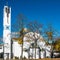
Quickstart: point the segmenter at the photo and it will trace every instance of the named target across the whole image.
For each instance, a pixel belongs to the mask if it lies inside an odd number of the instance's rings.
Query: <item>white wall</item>
[[[3,51],[3,46],[0,46],[0,53],[4,52]]]

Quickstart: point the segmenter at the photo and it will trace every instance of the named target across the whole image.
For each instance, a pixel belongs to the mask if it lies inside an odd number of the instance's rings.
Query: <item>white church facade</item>
[[[30,58],[31,60],[32,58],[35,59],[36,57],[36,59],[48,57],[50,58],[51,56],[51,51],[50,53],[51,47],[49,44],[48,47],[43,39],[43,37],[39,34],[36,33],[35,35],[37,39],[38,38],[37,41],[36,54],[35,51],[35,47],[32,47],[32,44],[35,44],[34,33],[33,32],[29,32],[26,34],[25,35],[23,39],[23,59],[24,57],[28,59]],[[13,55],[14,57],[18,57],[20,60],[22,49],[22,45],[17,43],[19,42],[15,40],[13,40]],[[16,38],[17,33],[13,34],[15,35]],[[39,39],[38,37],[39,36]],[[38,48],[38,46],[39,46],[39,47]],[[26,52],[26,50],[27,50],[27,51]]]
[[[11,7],[5,6],[4,5],[3,14],[3,35],[4,49],[4,59],[6,59],[8,57],[10,60],[12,55],[14,56],[12,57],[19,57],[20,58],[22,50],[21,47],[23,47],[19,44],[18,43],[18,42],[13,40],[13,44],[12,41],[13,36],[12,38],[13,34],[11,32]],[[27,42],[28,38],[29,37],[24,37],[23,41],[24,39],[23,49],[25,49],[29,49],[31,45],[32,41],[34,44],[34,38],[33,34],[35,33],[31,32],[30,32],[25,35],[28,36],[28,35],[31,36],[32,38],[33,39],[29,38],[30,42]],[[48,49],[48,46],[47,47],[47,48],[46,47],[45,42],[40,39],[42,39],[44,38],[40,35],[36,33],[35,32],[36,36],[36,39],[39,35],[38,42],[38,46],[41,48],[45,49],[46,51],[46,48],[48,50],[51,51],[49,49],[51,49],[51,47]],[[40,49],[37,49],[36,52],[36,59],[42,58],[46,57],[45,56],[44,57],[45,51],[42,52],[41,50],[41,55],[40,53],[41,57],[39,57],[39,53],[38,50]],[[28,60],[29,55],[28,52],[27,52],[24,50],[23,53],[23,57],[24,59],[24,55]],[[30,56],[32,53],[32,50],[31,48],[29,54],[30,52]],[[34,56],[35,53],[32,54],[34,55],[33,57],[35,60],[35,54]],[[52,56],[48,54],[48,57]],[[48,53],[48,52],[47,50],[46,54]],[[34,48],[33,50],[35,51]],[[29,34],[30,34],[31,35],[29,35]],[[27,47],[28,48],[26,48],[26,47]],[[49,53],[50,53],[51,52],[49,52]],[[32,57],[31,56],[31,58],[32,58]]]

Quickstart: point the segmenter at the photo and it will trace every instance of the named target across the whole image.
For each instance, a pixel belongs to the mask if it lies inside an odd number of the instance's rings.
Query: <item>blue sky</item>
[[[27,17],[28,19],[28,21],[34,21],[35,20],[41,23],[45,26],[47,25],[45,24],[51,23],[56,30],[60,31],[60,0],[8,0],[8,5],[11,6],[12,12],[11,21],[12,19],[12,24],[14,24],[17,18],[17,15],[21,13]],[[0,37],[2,37],[3,31],[3,8],[5,4],[6,6],[6,0],[0,0]]]

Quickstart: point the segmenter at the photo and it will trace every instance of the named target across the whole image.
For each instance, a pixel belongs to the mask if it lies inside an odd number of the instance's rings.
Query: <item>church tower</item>
[[[10,60],[11,56],[11,8],[7,6],[4,6],[3,13],[3,36],[4,48],[4,59],[9,58]]]

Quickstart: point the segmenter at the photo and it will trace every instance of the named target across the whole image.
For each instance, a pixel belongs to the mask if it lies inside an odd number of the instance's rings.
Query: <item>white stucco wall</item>
[[[0,53],[4,52],[3,51],[3,46],[0,46]]]
[[[43,39],[42,36],[38,35],[41,37],[37,40],[37,45],[41,48],[39,49],[43,49],[45,51],[40,51],[40,53],[39,53],[37,48],[36,53],[36,59],[39,59],[39,54],[42,54],[40,56],[42,57],[40,58],[45,58],[47,56],[50,57],[50,52],[51,46],[47,46],[44,40],[40,40]],[[23,53],[23,57],[24,59],[24,55],[28,60],[28,52],[25,51],[25,49],[29,49],[29,46],[30,48],[32,41],[34,44],[34,39],[33,41],[34,37],[33,36],[34,36],[32,32],[28,33],[25,35],[23,42],[24,40],[23,47],[23,51],[24,49]],[[20,58],[22,50],[21,48],[22,46],[20,44],[19,45],[17,41],[13,41],[13,55]],[[33,54],[34,55],[33,58],[35,59],[35,50],[33,48],[33,52],[31,51],[30,50],[30,54]],[[31,38],[27,37],[28,36],[32,37]],[[29,42],[26,40],[31,40]],[[45,55],[46,52],[46,56]],[[29,34],[30,34],[30,35],[29,36]],[[31,35],[32,33],[32,36]],[[36,38],[37,38],[37,37],[36,36]],[[32,57],[31,56],[31,58],[32,58]]]

